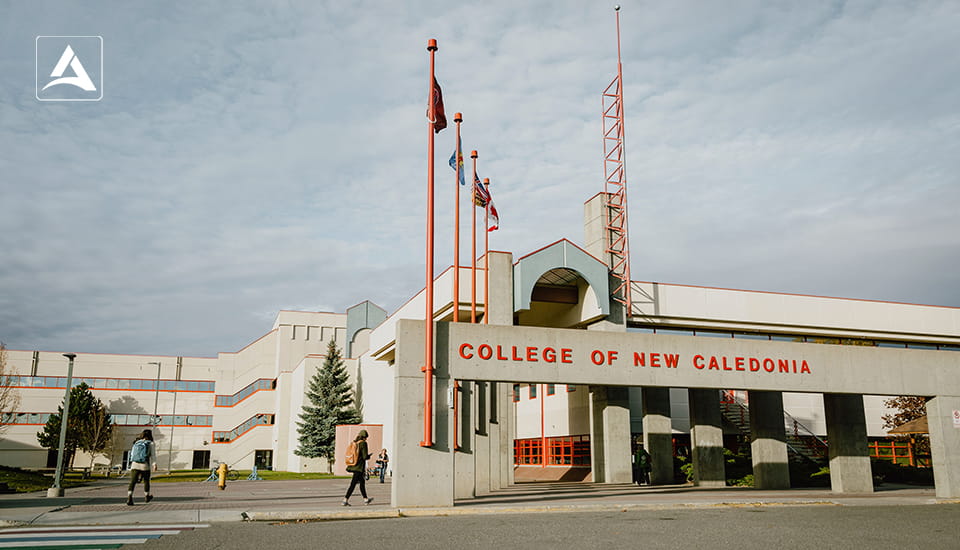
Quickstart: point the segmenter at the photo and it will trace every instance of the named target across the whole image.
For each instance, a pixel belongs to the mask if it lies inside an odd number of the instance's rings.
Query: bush
[[[871,466],[874,479],[876,484],[889,483],[898,483],[916,485],[933,485],[934,483],[932,468],[923,468],[908,466],[904,466],[896,464],[891,461],[882,459],[871,459]]]

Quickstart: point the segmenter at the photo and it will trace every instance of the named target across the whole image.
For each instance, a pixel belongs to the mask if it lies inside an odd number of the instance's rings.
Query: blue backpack
[[[135,442],[130,453],[130,459],[132,462],[147,463],[150,454],[149,441],[145,439],[140,439]]]

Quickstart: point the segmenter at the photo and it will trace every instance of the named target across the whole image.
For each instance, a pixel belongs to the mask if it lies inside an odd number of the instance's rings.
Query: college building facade
[[[788,454],[818,453],[830,466],[833,489],[842,492],[870,491],[870,440],[885,439],[883,399],[891,395],[926,396],[937,496],[960,497],[960,309],[955,308],[631,281],[632,308],[628,312],[613,296],[605,221],[607,195],[602,192],[585,203],[585,245],[560,240],[517,259],[510,252],[491,252],[482,258],[478,278],[489,280],[473,289],[471,269],[460,267],[459,305],[453,302],[453,267],[440,274],[434,281],[435,364],[431,400],[424,395],[425,293],[422,289],[391,315],[368,301],[340,313],[280,312],[270,332],[240,351],[209,358],[77,354],[73,382],[87,381],[129,441],[138,430],[155,425],[161,468],[206,468],[220,460],[236,468],[262,467],[291,471],[326,470],[325,462],[297,457],[297,424],[307,382],[322,363],[328,340],[338,343],[363,402],[364,423],[382,424],[382,441],[392,454],[394,505],[431,506],[504,487],[520,479],[589,479],[596,482],[630,482],[631,444],[639,437],[653,456],[653,483],[673,482],[673,453],[689,448],[697,485],[723,485],[723,435],[737,432],[750,441],[757,487],[789,487]],[[59,352],[8,350],[22,400],[19,411],[3,411],[10,423],[0,445],[4,464],[41,468],[49,463],[48,452],[36,443],[36,433],[63,399],[67,361]],[[462,299],[477,293],[476,324],[469,323],[472,304]],[[122,456],[92,458],[120,466]]]

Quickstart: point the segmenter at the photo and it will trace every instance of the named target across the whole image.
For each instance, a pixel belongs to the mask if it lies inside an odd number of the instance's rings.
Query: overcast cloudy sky
[[[464,147],[480,150],[480,176],[491,178],[503,229],[492,234],[491,247],[522,255],[563,237],[582,243],[582,202],[603,189],[600,94],[616,73],[613,3],[552,0],[548,2],[17,2],[0,0],[0,338],[10,349],[207,356],[239,349],[269,330],[278,309],[337,311],[369,298],[391,312],[422,286],[426,157],[427,39],[438,38],[437,72],[449,114],[462,110]],[[627,2],[621,9],[633,275],[638,280],[960,306],[960,1]],[[35,97],[35,40],[38,35],[101,35],[104,49],[103,100],[89,103],[39,102]],[[451,128],[437,136],[438,270],[452,263],[453,174],[446,165],[455,137]]]

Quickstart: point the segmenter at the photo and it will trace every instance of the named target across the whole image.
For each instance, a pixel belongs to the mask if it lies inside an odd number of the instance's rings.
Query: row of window
[[[72,380],[74,387],[84,382],[93,389],[110,390],[134,390],[157,391],[157,379],[98,378],[100,377],[79,377]],[[68,378],[57,376],[30,376],[10,375],[4,380],[2,385],[7,386],[25,388],[66,388]],[[214,392],[214,381],[159,380],[159,391]]]
[[[276,379],[258,379],[236,393],[232,395],[216,395],[215,400],[215,406],[220,407],[232,407],[247,397],[260,390],[276,390]]]
[[[156,418],[156,425],[167,426],[213,426],[213,415],[156,415],[158,416],[143,414],[111,414],[112,422],[117,425],[144,426],[149,426],[153,424],[153,419]]]
[[[854,338],[843,338],[816,336],[791,335],[741,332],[700,329],[665,328],[657,327],[628,327],[627,331],[655,334],[698,336],[740,339],[811,343],[841,345],[855,345],[859,346],[910,349],[960,351],[960,344],[942,344],[877,340]]]
[[[514,455],[515,465],[543,465],[590,466],[591,457],[589,435],[575,435],[555,437],[519,439],[514,440]]]
[[[141,426],[149,426],[154,425],[153,419],[157,419],[156,425],[169,426],[212,426],[213,417],[209,415],[160,415],[156,416],[145,414],[109,414],[111,422],[116,425]],[[3,424],[36,425],[45,425],[52,413],[20,412],[13,413],[7,412],[0,415]]]
[[[529,388],[529,399],[536,399],[538,392],[538,384],[528,384]],[[520,401],[520,394],[521,384],[513,384],[513,402],[517,402]],[[555,395],[557,384],[545,384],[546,388],[546,395],[549,396]],[[576,391],[577,385],[566,385],[566,392],[572,392]]]
[[[273,425],[275,420],[274,414],[258,414],[247,420],[239,426],[229,431],[213,431],[213,443],[228,443],[236,439],[251,429],[259,425]]]

